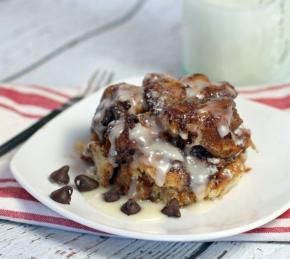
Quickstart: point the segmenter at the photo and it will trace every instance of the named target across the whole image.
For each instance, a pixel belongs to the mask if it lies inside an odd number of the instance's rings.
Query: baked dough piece
[[[247,148],[252,145],[250,131],[242,126],[243,122],[237,111],[234,99],[238,96],[233,86],[226,82],[212,83],[205,75],[197,74],[184,77],[179,80],[167,75],[154,73],[145,76],[142,87],[122,83],[110,86],[105,90],[100,103],[93,118],[91,140],[82,156],[86,161],[91,160],[96,168],[96,175],[101,185],[108,187],[112,185],[130,198],[166,203],[175,197],[181,207],[206,199],[215,199],[222,196],[237,182],[241,175],[249,170],[245,164],[245,155]]]

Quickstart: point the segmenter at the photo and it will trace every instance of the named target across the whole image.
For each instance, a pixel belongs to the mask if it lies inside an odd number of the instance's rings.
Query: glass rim
[[[196,4],[200,4],[209,6],[215,8],[222,8],[223,10],[230,11],[240,12],[257,11],[261,11],[261,10],[270,8],[271,5],[277,1],[275,0],[270,0],[265,3],[261,3],[258,5],[251,7],[245,7],[241,8],[234,6],[226,6],[226,4],[220,4],[213,2],[210,1],[212,0],[193,0],[192,3]],[[191,1],[189,0],[188,0],[186,1]]]

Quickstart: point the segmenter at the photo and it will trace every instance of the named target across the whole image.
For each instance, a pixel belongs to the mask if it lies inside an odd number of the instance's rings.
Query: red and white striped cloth
[[[74,95],[76,91],[68,90],[57,90],[48,87],[32,85],[24,86],[0,85],[0,116],[1,120],[0,129],[0,145],[7,140],[53,109],[61,105]],[[13,151],[8,154],[0,158],[0,219],[51,227],[61,229],[101,235],[108,235],[101,232],[93,230],[65,218],[50,210],[35,199],[21,187],[13,177],[9,169],[9,162],[15,151]],[[279,217],[271,222],[261,227],[248,232],[226,239],[230,240],[259,241],[290,241],[290,209]],[[262,86],[254,88],[249,87],[240,89],[240,94],[247,98],[290,112],[290,84],[286,84],[273,86]]]

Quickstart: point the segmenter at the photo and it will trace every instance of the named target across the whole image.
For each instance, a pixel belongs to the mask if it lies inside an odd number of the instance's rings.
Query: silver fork
[[[42,118],[33,124],[28,128],[18,134],[0,146],[0,157],[4,155],[22,143],[35,133],[36,131],[46,124],[51,120],[64,111],[82,99],[90,95],[98,90],[102,87],[111,82],[114,73],[106,70],[101,70],[97,69],[91,76],[88,81],[84,88],[82,89],[80,94],[72,98],[62,106],[52,111],[47,115]]]
[[[87,96],[93,93],[98,90],[103,86],[107,85],[108,84],[112,81],[114,74],[112,71],[104,70],[103,71],[98,69],[97,70],[96,69],[92,75],[91,75],[86,84],[81,95],[83,96]]]

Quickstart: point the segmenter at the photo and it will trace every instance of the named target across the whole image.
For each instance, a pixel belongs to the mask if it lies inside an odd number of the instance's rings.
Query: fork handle
[[[34,123],[29,127],[10,139],[0,146],[0,157],[4,155],[22,143],[30,137],[39,129],[46,124],[51,120],[64,111],[68,108],[75,104],[77,102],[83,98],[79,96],[77,97],[72,98],[67,102],[65,103],[60,107],[51,111],[50,113],[43,117],[41,119]]]

